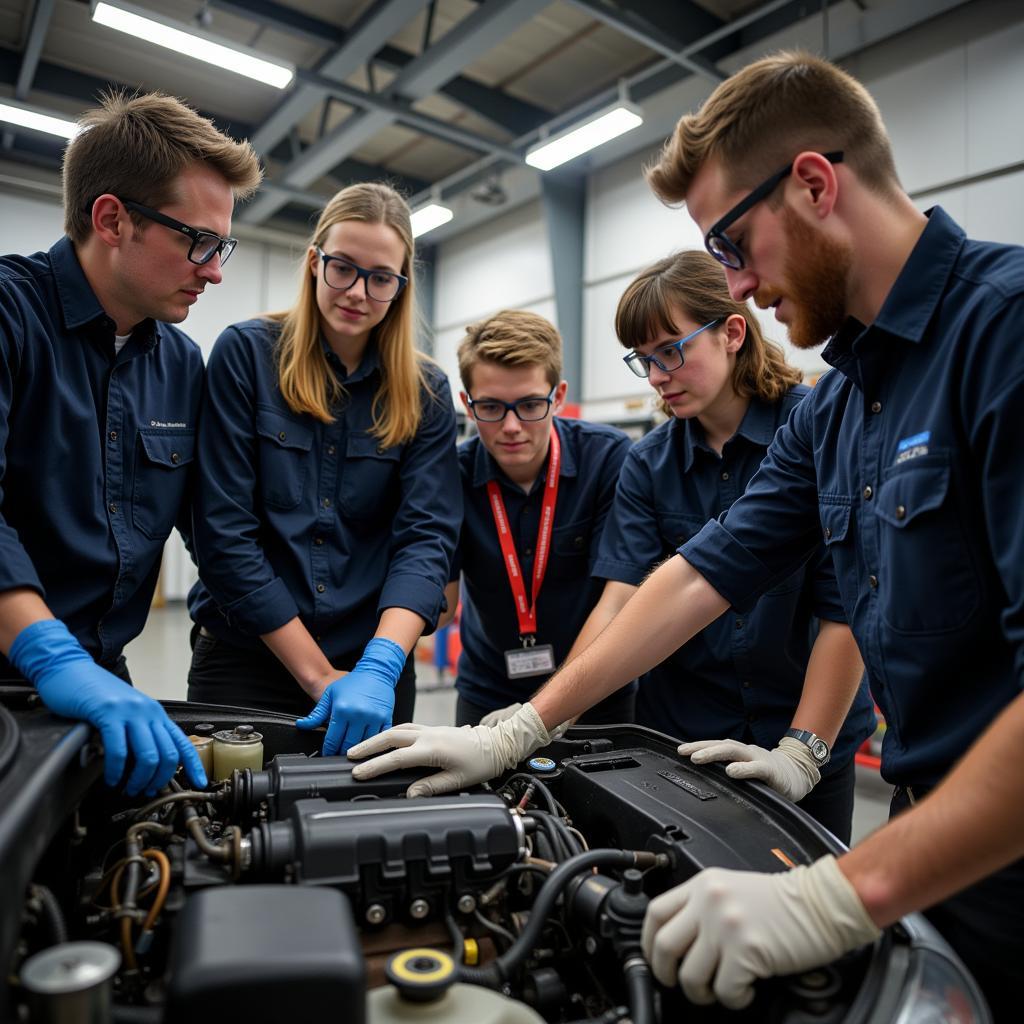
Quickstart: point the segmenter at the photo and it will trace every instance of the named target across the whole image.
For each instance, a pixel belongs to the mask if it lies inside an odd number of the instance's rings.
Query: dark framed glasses
[[[400,274],[383,270],[363,268],[343,258],[326,254],[318,245],[316,251],[323,263],[324,281],[329,287],[340,290],[346,290],[352,287],[360,278],[364,280],[367,296],[375,301],[388,302],[396,299],[408,282],[408,278]]]
[[[154,222],[178,232],[189,238],[191,242],[187,257],[190,262],[197,265],[203,265],[209,262],[214,256],[219,254],[221,265],[226,264],[237,244],[237,239],[223,237],[211,232],[199,230],[149,207],[130,200],[120,200],[126,209],[133,211]]]
[[[755,205],[768,197],[791,172],[793,162],[767,179],[731,209],[711,227],[705,235],[704,242],[707,251],[721,263],[731,269],[738,270],[744,267],[744,258],[738,245],[727,236],[726,230]],[[835,151],[822,154],[832,165],[843,161],[843,152]]]
[[[481,422],[499,422],[504,420],[509,411],[513,412],[521,422],[533,422],[543,420],[548,414],[557,388],[557,384],[546,397],[525,397],[509,403],[496,399],[487,398],[475,400],[467,394],[466,400],[472,411],[475,419]]]
[[[650,376],[650,368],[652,363],[664,372],[669,373],[682,367],[684,362],[683,346],[702,332],[717,326],[723,322],[723,318],[719,318],[708,323],[681,339],[658,347],[655,351],[647,356],[633,351],[622,358],[631,371],[639,377],[646,378]]]

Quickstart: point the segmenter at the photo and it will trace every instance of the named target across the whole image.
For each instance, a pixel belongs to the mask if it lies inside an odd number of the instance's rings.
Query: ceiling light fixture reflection
[[[431,203],[411,213],[411,225],[414,238],[418,237],[447,223],[452,220],[454,215],[451,209],[436,203]]]
[[[73,138],[80,131],[77,122],[46,114],[22,105],[17,105],[7,102],[0,102],[0,121],[21,127],[69,139]]]
[[[525,156],[526,163],[541,170],[550,170],[579,156],[641,125],[643,120],[640,110],[631,104],[620,102],[610,109],[600,111],[584,122],[570,127],[555,135],[549,137],[530,149]]]
[[[123,3],[112,4],[101,0],[93,5],[92,18],[95,22],[215,66],[281,89],[292,81],[295,73],[291,67],[270,61],[242,48],[215,41],[209,37],[178,27],[176,23],[153,12],[144,11]]]

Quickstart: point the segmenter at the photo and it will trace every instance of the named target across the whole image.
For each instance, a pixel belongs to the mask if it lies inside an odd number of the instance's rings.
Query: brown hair
[[[79,121],[80,131],[66,147],[62,167],[65,232],[77,245],[85,242],[91,231],[91,203],[105,192],[155,208],[175,202],[174,186],[178,175],[192,164],[205,164],[220,174],[232,188],[236,198],[246,198],[258,188],[262,175],[257,156],[249,143],[234,141],[180,100],[158,92],[132,95],[114,90],[103,95],[99,107],[86,112]],[[132,212],[133,222],[139,227],[141,215]]]
[[[557,329],[545,318],[535,313],[519,310],[502,310],[488,318],[467,327],[465,336],[458,349],[459,373],[466,392],[470,393],[472,368],[482,361],[508,367],[540,366],[544,371],[548,384],[553,388],[560,383],[562,372],[562,342]]]
[[[310,248],[322,246],[331,227],[345,220],[387,225],[397,233],[406,249],[401,271],[409,281],[372,333],[380,356],[381,384],[374,398],[372,434],[380,440],[382,446],[389,447],[411,441],[418,430],[422,413],[421,388],[431,392],[424,370],[428,358],[414,349],[416,314],[414,275],[414,245],[408,204],[393,188],[383,183],[360,183],[342,189],[330,200],[320,216],[309,243]],[[280,391],[290,409],[299,414],[308,413],[323,422],[333,422],[332,407],[346,392],[325,359],[320,342],[320,314],[316,296],[316,279],[308,268],[308,250],[303,256],[299,296],[290,310],[267,314],[266,318],[281,324],[276,353]]]
[[[706,251],[690,250],[662,259],[646,269],[629,285],[618,304],[615,320],[616,334],[625,348],[637,349],[660,334],[681,334],[681,330],[672,318],[675,310],[685,314],[699,326],[737,314],[746,320],[746,337],[736,356],[732,384],[738,395],[774,402],[803,378],[800,371],[786,363],[782,347],[765,339],[759,323],[747,304],[731,298],[722,266]]]
[[[695,114],[684,115],[663,147],[659,162],[646,170],[647,181],[663,203],[682,203],[696,174],[707,161],[715,159],[725,171],[731,189],[752,188],[803,151],[843,151],[845,163],[865,186],[882,195],[892,195],[899,187],[891,145],[876,104],[864,86],[832,63],[804,52],[780,52],[750,64],[719,85]]]

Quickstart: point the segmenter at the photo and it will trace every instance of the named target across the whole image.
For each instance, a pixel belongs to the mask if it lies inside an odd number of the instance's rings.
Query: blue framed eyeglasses
[[[755,205],[768,197],[783,180],[792,172],[793,162],[767,179],[731,209],[711,227],[705,235],[704,242],[707,251],[726,267],[735,270],[743,269],[745,263],[740,247],[725,234],[726,230]],[[843,151],[835,151],[821,155],[832,164],[843,162]]]
[[[669,373],[681,368],[684,364],[683,346],[701,333],[723,323],[724,318],[717,318],[679,340],[660,346],[649,355],[632,352],[623,357],[623,361],[636,376],[646,378],[650,376],[650,367],[652,363],[664,372]]]
[[[490,398],[474,399],[467,394],[466,400],[472,411],[475,419],[481,422],[502,422],[511,410],[521,422],[533,422],[543,420],[548,414],[557,388],[557,384],[546,397],[531,396],[522,398],[510,403]]]
[[[325,282],[329,287],[339,290],[346,290],[352,287],[360,278],[364,279],[367,297],[379,302],[389,302],[396,299],[408,282],[408,278],[401,274],[383,270],[363,268],[343,258],[324,253],[320,247],[316,247],[316,251],[322,261]]]

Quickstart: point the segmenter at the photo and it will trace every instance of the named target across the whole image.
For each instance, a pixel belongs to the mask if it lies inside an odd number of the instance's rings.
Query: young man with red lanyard
[[[446,595],[450,617],[459,601],[461,569],[463,609],[460,630],[463,651],[458,662],[456,725],[475,725],[490,713],[527,700],[563,661],[601,592],[590,574],[629,439],[613,427],[558,417],[568,386],[562,378],[561,339],[552,324],[534,313],[506,310],[468,328],[458,352],[463,402],[480,435],[460,445],[459,456],[465,509],[460,541]],[[631,721],[636,690],[631,685],[590,710],[582,719],[592,724]]]

